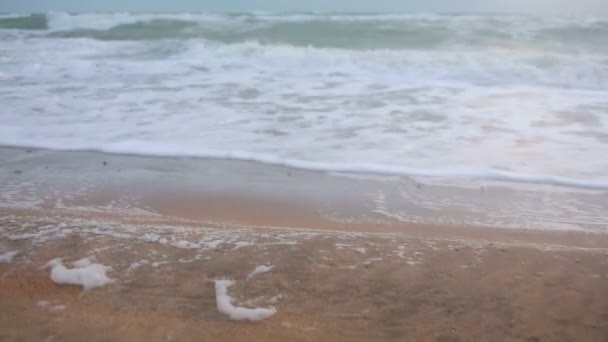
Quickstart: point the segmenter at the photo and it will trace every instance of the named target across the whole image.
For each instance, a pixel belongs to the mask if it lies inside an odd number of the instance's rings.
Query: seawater
[[[143,13],[49,13],[28,15],[6,14],[0,16],[0,145],[71,150],[95,150],[116,153],[246,159],[318,170],[497,180],[608,189],[608,19],[598,18],[505,15],[250,13],[224,14],[202,13],[149,14]]]

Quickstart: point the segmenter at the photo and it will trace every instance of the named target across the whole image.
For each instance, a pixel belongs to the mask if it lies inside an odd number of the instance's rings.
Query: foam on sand
[[[271,271],[274,267],[275,266],[258,265],[248,276],[248,278],[251,278],[258,274],[265,273]]]
[[[62,311],[65,309],[65,305],[59,304],[54,304],[50,301],[45,300],[41,300],[37,302],[38,306],[43,309],[46,309],[51,312],[57,312]]]
[[[74,262],[74,268],[70,269],[66,268],[62,263],[60,259],[56,259],[49,261],[46,265],[52,267],[50,275],[52,281],[57,284],[81,285],[86,290],[98,287],[100,287],[113,282],[114,280],[106,276],[106,271],[110,268],[101,264],[93,263],[88,259],[85,258]]]
[[[76,268],[83,268],[92,264],[93,263],[90,259],[86,258],[82,258],[84,259],[80,259],[74,262],[73,265]]]
[[[215,280],[216,302],[218,311],[229,316],[230,319],[235,320],[240,320],[259,321],[265,319],[274,315],[277,311],[274,307],[262,308],[249,308],[232,305],[232,298],[227,294],[228,287],[232,286],[234,282],[226,279]]]
[[[10,251],[0,254],[0,263],[7,263],[11,262],[14,257],[18,252],[19,251]]]

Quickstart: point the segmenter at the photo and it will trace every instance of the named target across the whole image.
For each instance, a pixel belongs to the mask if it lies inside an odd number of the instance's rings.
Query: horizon
[[[77,11],[69,10],[48,10],[46,11],[0,11],[0,15],[44,15],[56,13],[62,13],[71,15],[92,14],[119,14],[123,13],[134,14],[155,14],[159,15],[168,14],[202,14],[234,16],[241,15],[262,15],[266,14],[271,15],[351,15],[355,16],[370,15],[387,15],[420,17],[437,15],[440,16],[502,16],[507,17],[511,16],[534,17],[578,18],[587,19],[608,19],[608,13],[553,13],[531,12],[516,12],[470,11],[466,12],[444,11],[354,11],[309,11],[287,10],[253,10],[249,11],[213,10],[161,10],[157,11],[151,10],[81,10]]]
[[[191,12],[214,13],[249,13],[253,12],[272,13],[307,13],[322,14],[326,13],[355,14],[384,14],[388,13],[409,14],[510,14],[587,15],[602,16],[608,15],[608,4],[602,0],[581,0],[576,3],[568,2],[564,0],[538,0],[533,3],[523,0],[514,0],[508,3],[496,1],[464,0],[458,2],[443,0],[429,0],[423,3],[410,1],[388,0],[380,0],[374,3],[356,2],[351,3],[340,0],[333,1],[329,3],[318,0],[311,0],[306,3],[297,2],[293,0],[282,1],[276,0],[231,0],[221,3],[209,3],[192,0],[156,1],[133,0],[127,3],[117,0],[83,2],[72,0],[56,0],[51,3],[39,0],[20,0],[0,3],[0,13],[43,13],[54,12],[87,13],[93,12],[106,13],[126,12],[139,13],[176,13]]]

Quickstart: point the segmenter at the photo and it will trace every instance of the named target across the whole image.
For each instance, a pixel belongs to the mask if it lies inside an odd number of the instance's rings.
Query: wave
[[[253,24],[247,27],[206,27],[195,22],[172,19],[153,19],[153,20],[119,25],[106,30],[78,29],[50,33],[50,37],[73,38],[91,38],[101,40],[143,40],[203,38],[207,40],[225,43],[234,43],[254,41],[264,44],[286,44],[298,46],[330,47],[352,49],[387,49],[410,48],[430,48],[448,41],[449,33],[447,28],[436,26],[400,25],[383,25],[371,26],[367,23],[351,22],[336,23],[327,21],[309,22],[289,22],[266,24]]]
[[[46,30],[49,28],[47,19],[46,15],[42,14],[33,14],[26,16],[4,16],[0,17],[0,29],[7,29],[30,30]]]
[[[471,170],[444,170],[411,168],[385,164],[357,163],[333,163],[282,158],[278,156],[234,151],[230,152],[208,151],[192,153],[180,148],[152,150],[148,148],[86,148],[78,149],[56,146],[50,148],[48,145],[9,145],[4,147],[29,148],[77,152],[98,152],[123,155],[172,158],[179,157],[209,159],[220,159],[255,162],[269,165],[282,166],[297,169],[320,172],[413,177],[428,178],[439,178],[445,180],[466,180],[493,181],[511,183],[543,185],[590,190],[608,191],[608,180],[587,180],[556,176],[536,175],[521,173],[499,169]]]
[[[198,38],[225,43],[255,41],[265,44],[285,44],[297,46],[331,47],[353,49],[419,49],[460,46],[474,46],[533,47],[540,44],[543,48],[602,50],[608,49],[608,21],[596,18],[583,19],[577,18],[543,18],[522,16],[480,15],[449,15],[297,14],[273,14],[263,13],[219,14],[186,13],[176,14],[90,13],[77,14],[49,13],[0,19],[0,28],[7,28],[27,30],[49,30],[49,37],[60,38],[88,38],[100,40],[149,40]]]
[[[554,53],[539,54],[535,51],[518,51],[502,49],[440,53],[424,50],[401,51],[397,50],[375,50],[355,51],[333,48],[299,47],[288,45],[275,45],[269,46],[256,42],[245,42],[226,45],[203,41],[191,41],[186,48],[176,47],[175,52],[180,55],[177,59],[200,67],[201,61],[211,59],[215,62],[233,63],[235,67],[268,69],[268,72],[279,72],[284,65],[287,70],[296,66],[301,70],[316,74],[339,75],[345,76],[366,74],[385,75],[398,74],[402,80],[414,83],[420,80],[430,81],[437,85],[450,86],[466,84],[482,85],[514,85],[541,86],[559,88],[573,88],[593,90],[605,90],[608,85],[608,61],[603,56],[587,55],[573,55]]]
[[[605,159],[608,68],[608,22],[603,19],[583,20],[513,16],[298,14],[247,13],[227,15],[205,14],[53,13],[29,16],[0,16],[0,29],[3,103],[0,143],[44,148],[97,150],[114,153],[242,159],[314,170],[454,178],[484,179],[607,190]]]
[[[119,25],[106,30],[84,29],[76,29],[64,31],[59,31],[49,34],[49,37],[72,38],[89,38],[101,40],[151,40],[184,38],[195,38],[199,36],[190,30],[196,27],[196,23],[186,21],[161,19],[154,19],[149,21],[124,24]]]

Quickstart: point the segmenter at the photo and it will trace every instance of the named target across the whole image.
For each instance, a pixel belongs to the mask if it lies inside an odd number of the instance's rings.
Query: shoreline
[[[442,182],[420,178],[349,175],[295,169],[252,162],[215,159],[165,158],[117,155],[92,152],[69,152],[8,148],[0,148],[0,159],[5,161],[0,167],[0,208],[11,209],[74,210],[78,212],[140,214],[196,221],[234,222],[244,225],[356,230],[398,231],[400,226],[441,227],[472,230],[495,229],[570,233],[575,232],[608,233],[608,191],[598,191],[530,186],[509,187],[495,182],[478,181]]]
[[[0,145],[0,149],[9,149],[39,151],[50,151],[68,153],[84,153],[119,156],[137,158],[160,159],[182,159],[216,161],[227,161],[237,163],[254,163],[266,165],[270,168],[287,168],[295,171],[312,172],[358,177],[399,177],[411,179],[419,178],[426,181],[451,183],[466,182],[474,183],[487,182],[508,188],[517,186],[557,188],[571,189],[572,191],[585,190],[602,192],[608,190],[608,180],[585,181],[578,179],[560,176],[544,176],[532,174],[514,172],[509,170],[487,170],[476,172],[445,172],[387,165],[349,163],[342,166],[336,166],[326,162],[320,162],[300,160],[284,160],[277,157],[259,156],[248,153],[236,153],[220,154],[208,153],[199,155],[195,154],[163,153],[158,154],[143,152],[139,153],[117,150],[73,149],[56,149],[34,146],[22,146]]]
[[[322,162],[299,160],[283,160],[278,157],[263,156],[240,152],[219,154],[209,153],[199,155],[195,154],[131,152],[130,151],[114,150],[80,149],[57,149],[34,146],[0,145],[0,149],[7,150],[13,149],[20,151],[42,151],[68,153],[82,153],[153,159],[172,159],[208,161],[227,161],[237,163],[253,163],[265,165],[270,168],[287,168],[295,171],[312,172],[358,177],[398,177],[412,179],[418,178],[431,182],[460,183],[464,182],[477,183],[489,182],[504,187],[528,186],[569,189],[573,191],[608,191],[608,180],[585,181],[568,177],[549,175],[544,176],[532,174],[514,172],[509,170],[490,169],[478,172],[444,172],[433,170],[386,165],[348,163],[341,166],[332,165],[326,162]]]
[[[607,192],[510,189],[492,184],[439,185],[406,178],[350,177],[242,162],[215,160],[160,159],[77,152],[0,150],[0,229],[0,336],[9,340],[37,341],[42,340],[80,341],[85,331],[90,341],[125,340],[131,341],[204,340],[241,341],[389,341],[570,340],[603,341],[608,337],[608,304],[602,300],[608,288],[608,237],[605,220]],[[67,271],[91,262],[107,272],[106,285],[84,291],[81,286],[56,283],[47,265],[58,258]],[[273,315],[257,322],[238,321],[225,314],[237,308],[264,309]],[[217,284],[234,284],[218,294]],[[252,276],[261,266],[266,272]]]

